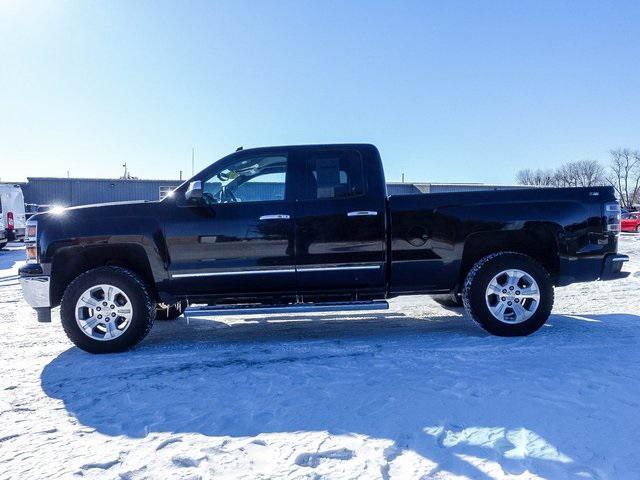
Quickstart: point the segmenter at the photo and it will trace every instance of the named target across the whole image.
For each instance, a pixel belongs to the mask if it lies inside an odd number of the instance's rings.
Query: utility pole
[[[405,176],[404,171],[401,175],[401,182],[404,183],[405,183]]]
[[[195,173],[194,168],[194,148],[192,148],[192,177]]]

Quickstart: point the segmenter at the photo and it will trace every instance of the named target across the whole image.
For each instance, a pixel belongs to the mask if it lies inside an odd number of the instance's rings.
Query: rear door
[[[382,172],[378,154],[374,147],[362,148],[346,147],[315,147],[304,150],[297,165],[298,200],[296,204],[296,245],[297,285],[302,295],[319,294],[326,295],[343,294],[362,296],[378,296],[385,291],[385,230],[386,216],[384,184],[381,180]]]

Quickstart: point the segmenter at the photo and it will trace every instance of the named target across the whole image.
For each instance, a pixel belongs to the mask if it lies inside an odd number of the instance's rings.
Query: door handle
[[[348,217],[363,216],[377,216],[378,212],[376,211],[351,211],[353,212],[348,212],[347,215]]]
[[[259,220],[273,220],[286,219],[290,219],[290,215],[284,214],[272,214],[270,215],[264,215],[259,217]]]

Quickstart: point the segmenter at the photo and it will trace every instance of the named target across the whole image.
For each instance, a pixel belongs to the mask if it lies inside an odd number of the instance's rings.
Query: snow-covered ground
[[[198,320],[157,323],[148,339],[132,352],[107,356],[92,356],[72,347],[64,335],[56,313],[52,324],[38,324],[21,295],[16,274],[25,253],[17,247],[0,252],[0,478],[30,479],[55,478],[345,478],[639,478],[640,467],[640,236],[622,235],[620,249],[631,255],[630,276],[622,281],[579,284],[557,290],[554,314],[542,330],[529,338],[500,338],[487,335],[457,311],[445,310],[426,297],[396,299],[387,313],[320,314],[313,316],[279,316]]]

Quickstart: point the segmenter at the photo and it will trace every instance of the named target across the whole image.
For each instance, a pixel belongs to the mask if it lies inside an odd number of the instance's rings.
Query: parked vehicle
[[[17,240],[21,241],[24,240],[25,230],[26,226],[25,209],[23,193],[20,187],[16,185],[6,184],[0,184],[0,210],[5,227],[6,235],[9,241]]]
[[[7,245],[8,241],[8,240],[3,220],[1,214],[0,216],[0,250],[1,250]]]
[[[621,230],[625,232],[631,232],[640,233],[640,212],[630,212],[622,215],[621,226]]]
[[[621,212],[611,187],[540,189],[387,196],[382,163],[377,149],[370,144],[270,147],[238,151],[209,166],[160,202],[129,202],[69,208],[33,216],[28,225],[27,264],[19,270],[25,298],[36,310],[40,321],[50,321],[50,309],[60,304],[62,324],[69,338],[82,349],[96,353],[122,351],[136,344],[148,333],[158,312],[173,319],[190,303],[205,305],[186,309],[189,316],[231,314],[379,309],[388,307],[386,300],[400,295],[445,294],[463,303],[470,317],[491,334],[506,336],[529,335],[545,324],[554,303],[554,286],[621,276],[621,266],[629,257],[616,253]]]

